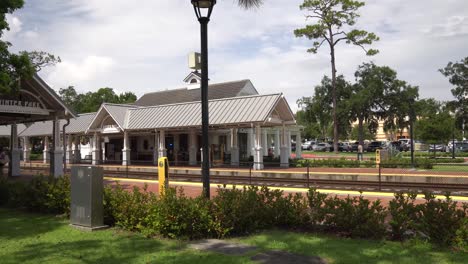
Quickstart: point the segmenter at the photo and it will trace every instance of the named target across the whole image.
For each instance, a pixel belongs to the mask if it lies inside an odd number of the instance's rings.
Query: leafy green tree
[[[310,131],[312,138],[318,138],[323,140],[331,138],[330,135],[333,135],[332,124],[332,83],[330,77],[324,76],[320,84],[315,87],[313,97],[304,97],[298,101],[299,105],[301,109],[300,118],[298,118],[298,124],[306,126],[306,131]],[[350,85],[341,74],[337,79],[337,96],[339,99],[339,110],[337,114],[339,125],[339,138],[344,139],[348,137],[351,130],[351,125],[348,108],[346,102],[350,99],[351,93]]]
[[[458,127],[462,129],[463,138],[465,136],[464,131],[466,126],[468,122],[468,56],[459,62],[449,62],[447,66],[443,69],[440,69],[440,71],[444,76],[448,77],[451,84],[455,86],[451,91],[453,96],[455,97],[455,100],[451,103],[454,108],[456,116]]]
[[[374,49],[366,49],[366,46],[380,39],[374,33],[370,33],[366,31],[357,29],[347,30],[348,27],[355,25],[356,20],[359,16],[358,9],[366,4],[364,2],[349,0],[305,0],[299,9],[308,11],[306,18],[313,22],[303,28],[294,30],[294,34],[298,37],[305,37],[314,41],[312,46],[307,52],[316,53],[323,43],[327,43],[330,50],[332,74],[332,107],[334,143],[335,152],[338,151],[339,126],[338,125],[336,78],[336,57],[335,50],[338,44],[343,41],[347,43],[361,47],[365,51],[367,55],[374,55],[379,52]]]
[[[427,143],[432,144],[436,144],[441,143],[445,144],[452,139],[451,129],[454,123],[454,119],[447,110],[442,112],[435,113],[425,118],[420,118],[416,123],[415,129],[416,131],[415,133],[418,139],[422,140]]]
[[[23,0],[2,0],[0,3],[0,94],[7,96],[16,96],[19,90],[20,84],[19,80],[22,78],[30,78],[35,73],[39,71],[44,67],[60,62],[60,58],[44,52],[33,51],[33,52],[22,51],[17,54],[11,53],[9,50],[12,44],[6,41],[1,40],[5,31],[10,29],[6,18],[6,14],[10,14],[23,6],[24,2]]]
[[[367,128],[365,129],[360,129],[359,126],[353,126],[349,137],[351,139],[357,139],[359,140],[360,138],[370,140],[375,140],[376,136],[376,130],[373,124],[363,123],[362,126],[363,128]],[[363,143],[364,142],[360,143],[363,144]]]
[[[88,92],[84,94],[78,93],[73,86],[68,86],[70,87],[60,89],[59,94],[62,100],[76,112],[79,113],[84,113],[95,112],[98,110],[102,103],[129,104],[135,102],[137,98],[136,95],[131,92],[126,92],[119,95],[115,93],[112,88],[101,88],[94,92]]]

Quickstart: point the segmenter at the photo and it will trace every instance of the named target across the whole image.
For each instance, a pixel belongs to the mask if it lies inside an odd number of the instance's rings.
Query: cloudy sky
[[[183,87],[183,78],[188,74],[187,57],[189,52],[199,50],[199,27],[189,0],[25,0],[25,7],[8,17],[11,29],[4,37],[14,44],[14,50],[42,50],[60,56],[63,63],[42,71],[40,75],[55,89],[72,85],[82,92],[95,90],[101,87],[113,87],[117,92],[131,91],[140,96],[147,92]],[[258,10],[245,11],[237,7],[234,0],[219,0],[213,12],[209,28],[210,82],[222,82],[249,78],[261,94],[283,92],[294,110],[298,108],[295,103],[298,98],[311,95],[315,86],[325,74],[330,75],[329,49],[324,45],[316,55],[306,53],[312,42],[293,36],[293,30],[306,25],[305,14],[297,8],[303,0],[265,0],[265,4]],[[360,63],[371,60],[380,65],[387,65],[397,70],[400,78],[420,87],[420,97],[434,97],[440,100],[451,99],[450,83],[437,71],[451,61],[457,61],[468,55],[468,0],[367,0],[356,27],[377,33],[382,40],[373,46],[381,51],[377,56],[367,58],[360,48],[347,45],[343,43],[338,46],[337,57],[337,70],[351,81],[355,70]]]

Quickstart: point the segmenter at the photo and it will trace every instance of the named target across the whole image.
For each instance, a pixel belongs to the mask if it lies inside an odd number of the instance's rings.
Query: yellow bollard
[[[378,168],[381,162],[381,151],[382,150],[378,149],[376,151],[376,168]]]
[[[167,157],[162,157],[158,159],[158,175],[159,195],[161,196],[165,194],[165,190],[170,187],[169,186],[169,165]]]

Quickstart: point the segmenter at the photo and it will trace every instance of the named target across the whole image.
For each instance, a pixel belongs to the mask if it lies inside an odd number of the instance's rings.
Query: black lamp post
[[[409,101],[410,115],[410,139],[411,137],[410,144],[411,160],[411,164],[413,169],[415,168],[414,157],[414,121],[415,117],[414,104],[414,99],[412,98],[411,97]]]
[[[203,190],[204,195],[208,198],[210,198],[210,178],[209,155],[209,139],[208,135],[209,131],[208,96],[208,43],[207,28],[213,8],[216,3],[216,0],[191,0],[192,5],[194,6],[194,10],[201,27],[201,95],[202,117],[202,168]]]

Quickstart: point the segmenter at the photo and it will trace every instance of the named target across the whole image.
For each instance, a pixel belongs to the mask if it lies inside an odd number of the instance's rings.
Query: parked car
[[[342,151],[348,152],[351,151],[351,143],[349,142],[343,142],[341,143],[342,145]]]
[[[430,145],[429,146],[429,152],[445,152],[446,150],[446,146],[444,145],[438,144],[434,145],[432,144]]]
[[[324,152],[326,151],[330,151],[331,147],[331,145],[327,143],[320,143],[318,144],[317,144],[314,150],[316,151],[320,151]]]
[[[302,150],[313,150],[314,145],[316,144],[315,141],[308,141],[304,142],[301,146]]]
[[[410,146],[411,142],[410,139],[401,139],[397,140],[400,142],[400,151],[408,151],[410,150]]]
[[[370,152],[374,152],[378,149],[383,149],[385,146],[384,142],[380,141],[374,141],[370,143],[367,147],[367,151]]]
[[[329,151],[334,151],[334,143],[331,141],[330,141],[327,143],[331,146],[330,147]],[[343,151],[343,145],[340,141],[338,144],[338,151],[341,152]]]
[[[455,142],[455,152],[468,152],[468,142]],[[448,152],[452,152],[452,147],[449,146],[447,149],[448,149]]]

